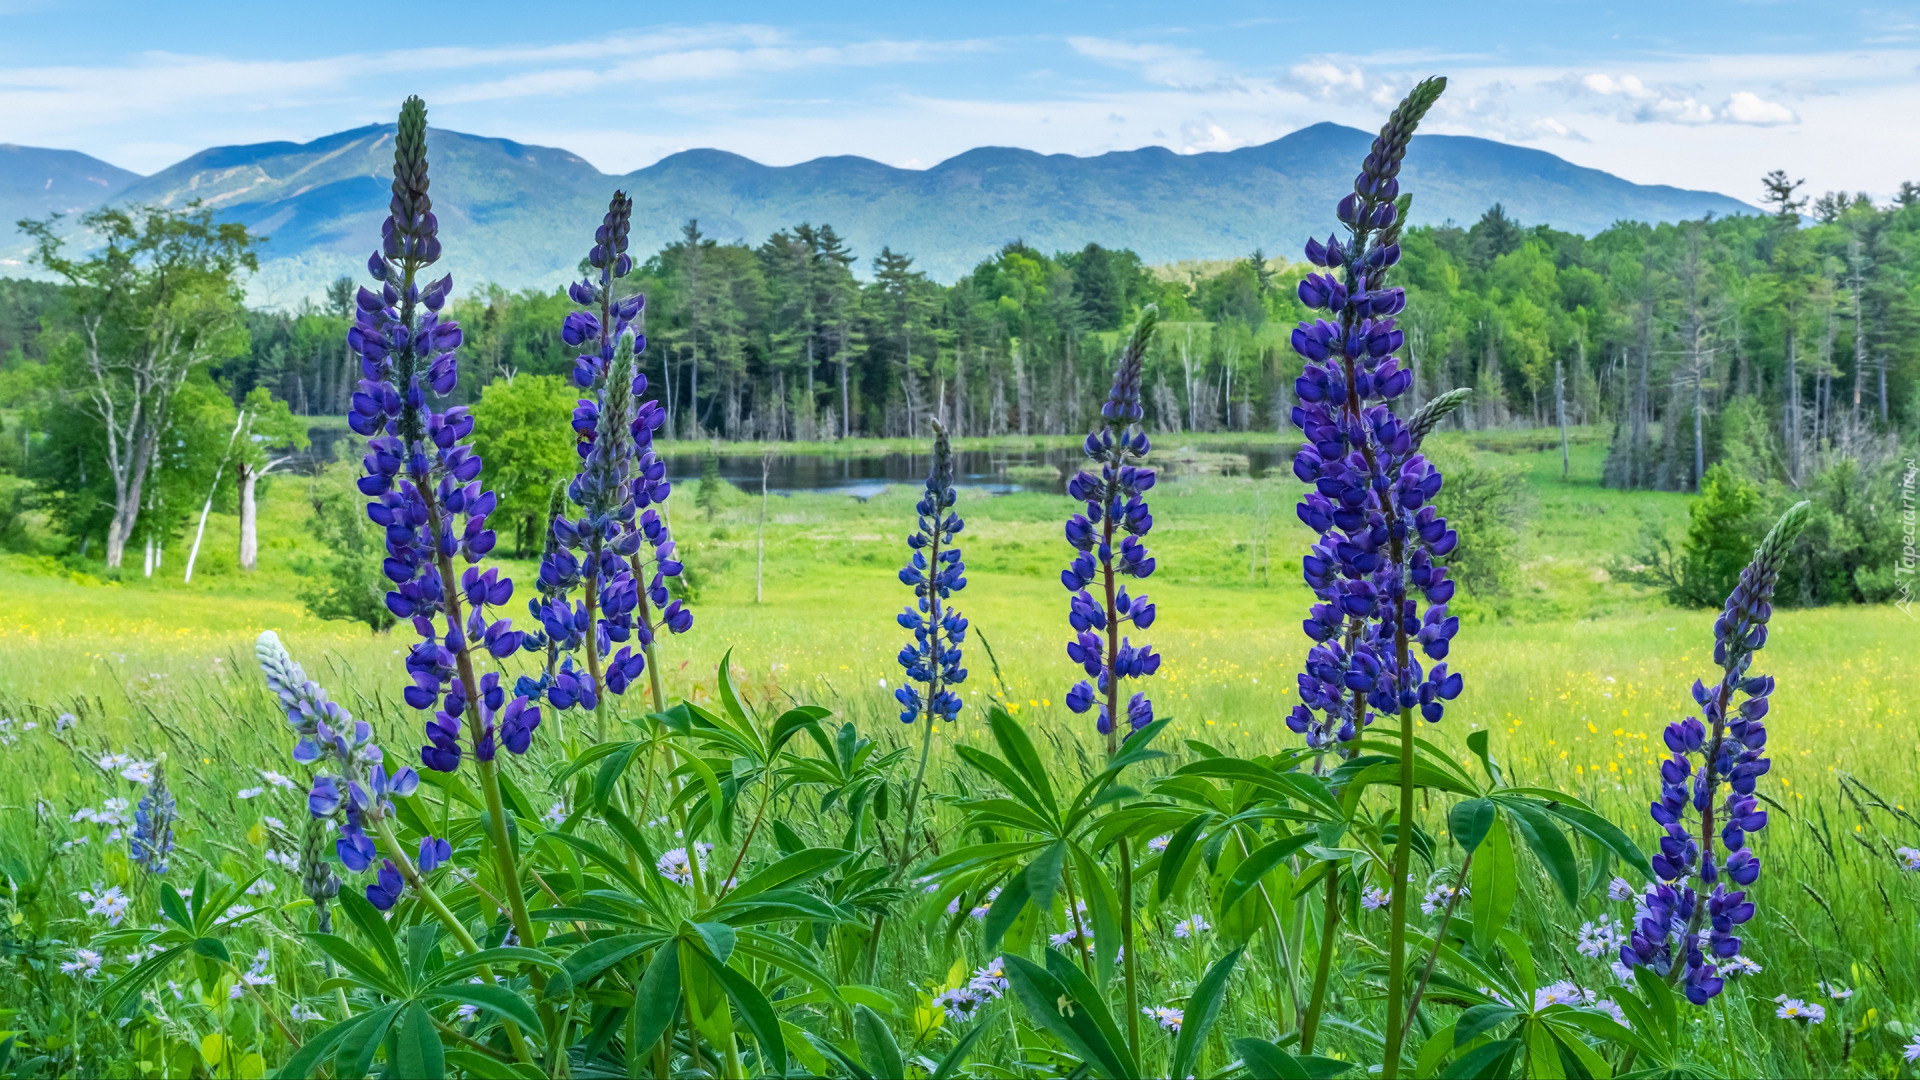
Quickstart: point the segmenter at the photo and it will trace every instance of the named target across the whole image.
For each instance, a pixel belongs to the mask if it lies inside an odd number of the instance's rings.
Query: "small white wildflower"
[[[1421,909],[1424,914],[1432,915],[1441,911],[1456,896],[1456,889],[1450,885],[1442,883],[1437,885],[1423,897]],[[1459,896],[1470,896],[1470,890],[1463,888],[1457,890]]]
[[[463,1003],[456,1010],[456,1018],[463,1022],[475,1022],[479,1017],[478,1007],[470,1003]]]
[[[149,762],[135,761],[121,770],[120,774],[124,779],[137,784],[151,784],[154,778],[153,763]]]
[[[1183,1010],[1167,1006],[1150,1006],[1141,1008],[1142,1014],[1151,1018],[1162,1028],[1170,1033],[1178,1034],[1184,1020]]]
[[[1596,958],[1616,950],[1626,937],[1623,926],[1616,920],[1603,917],[1599,922],[1584,922],[1579,930],[1576,951],[1590,958]]]
[[[1762,965],[1742,955],[1738,955],[1723,959],[1716,959],[1713,963],[1718,974],[1724,978],[1734,978],[1759,974],[1763,970]]]
[[[1905,1061],[1909,1063],[1920,1061],[1920,1032],[1917,1032],[1911,1042],[1904,1047],[1903,1052]]]
[[[286,789],[295,789],[298,785],[294,780],[274,770],[261,770],[260,775],[270,786]]]
[[[964,1022],[972,1020],[977,1014],[982,1003],[982,999],[972,986],[945,990],[934,996],[932,1003],[943,1010],[948,1020],[956,1022]]]
[[[311,1009],[300,1003],[296,1002],[289,1009],[289,1017],[296,1022],[302,1022],[325,1021],[325,1015],[316,1009]]]
[[[55,728],[56,732],[63,732],[74,725],[78,720],[73,713],[62,713],[57,716],[55,722]]]
[[[117,927],[131,909],[131,899],[124,895],[119,885],[96,892],[82,890],[78,895],[78,899],[88,906],[88,915],[105,918],[110,926]],[[100,886],[96,884],[93,889],[99,890]]]
[[[1391,892],[1376,886],[1370,886],[1363,890],[1360,900],[1362,908],[1369,911],[1376,911],[1387,907],[1391,900]]]
[[[299,873],[299,861],[297,856],[272,849],[268,849],[265,854],[265,858],[268,863],[282,869],[289,873]]]
[[[1536,1012],[1550,1005],[1559,1004],[1578,1006],[1586,1004],[1592,996],[1571,981],[1563,980],[1545,987],[1537,988],[1534,993],[1534,1008]]]
[[[1153,837],[1147,844],[1149,851],[1156,853],[1164,853],[1167,849],[1171,838],[1170,834]]]
[[[1008,984],[1003,962],[1000,958],[996,958],[973,972],[968,984],[970,988],[990,999],[997,999],[1006,991]]]
[[[83,979],[89,979],[96,975],[105,959],[100,953],[83,948],[75,950],[74,959],[61,964],[62,972]]]
[[[246,889],[246,894],[253,896],[265,896],[275,891],[275,883],[263,878],[255,881]]]
[[[1625,902],[1635,899],[1636,891],[1631,883],[1623,877],[1616,876],[1610,882],[1608,888],[1609,899],[1615,902]]]
[[[1909,847],[1902,847],[1896,850],[1896,854],[1901,864],[1902,869],[1909,872],[1920,872],[1920,849]]]
[[[1174,936],[1179,939],[1188,939],[1197,937],[1201,934],[1211,930],[1211,926],[1201,915],[1195,914],[1176,923],[1173,930]]]
[[[1828,996],[1831,1000],[1844,1001],[1852,997],[1854,993],[1853,989],[1821,981],[1817,985],[1821,992]]]
[[[271,828],[283,831],[287,829],[286,823],[280,819],[271,815],[262,815],[262,822]]]
[[[265,791],[264,787],[257,786],[255,787],[242,789],[236,793],[237,798],[244,800],[249,800],[261,796]]]

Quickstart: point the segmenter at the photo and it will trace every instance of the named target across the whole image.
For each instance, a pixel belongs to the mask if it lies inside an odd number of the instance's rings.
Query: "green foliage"
[[[572,411],[581,395],[570,381],[554,375],[523,375],[489,384],[471,409],[475,418],[473,446],[487,464],[488,485],[499,501],[495,519],[512,529],[515,553],[524,556],[538,551],[544,537],[549,499],[557,486],[572,476],[580,461],[571,427]]]
[[[398,621],[384,602],[391,583],[380,569],[385,552],[385,532],[366,517],[363,496],[339,483],[315,484],[310,490],[313,532],[330,553],[325,557],[304,559],[299,569],[304,579],[298,592],[309,613],[319,619],[358,622],[376,634],[389,629]]]
[[[1449,571],[1471,597],[1496,598],[1510,591],[1518,575],[1523,537],[1532,508],[1524,471],[1516,464],[1469,449],[1458,449],[1442,444],[1426,446],[1425,453],[1441,470],[1445,481],[1434,502],[1437,511],[1459,535],[1459,546],[1448,562]]]

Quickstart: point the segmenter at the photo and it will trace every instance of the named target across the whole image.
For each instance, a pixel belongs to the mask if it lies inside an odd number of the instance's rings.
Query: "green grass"
[[[96,881],[135,883],[120,853],[70,813],[133,789],[90,763],[102,753],[167,754],[181,766],[183,875],[206,865],[231,876],[260,870],[263,849],[288,843],[264,818],[297,819],[291,794],[237,800],[266,767],[288,771],[284,725],[259,688],[250,648],[261,629],[276,629],[313,673],[403,757],[419,738],[417,715],[397,704],[406,634],[382,635],[304,615],[292,566],[314,546],[304,532],[303,480],[281,478],[264,504],[262,571],[242,575],[228,556],[234,523],[216,515],[193,586],[179,584],[177,555],[152,582],[124,574],[118,583],[20,555],[0,563],[0,714],[39,722],[34,732],[11,728],[0,849],[34,861],[57,851],[51,894],[65,898]],[[1756,668],[1779,678],[1769,722],[1774,768],[1762,785],[1776,816],[1757,846],[1767,865],[1746,952],[1767,970],[1728,994],[1742,1056],[1726,1060],[1711,1014],[1700,1014],[1698,1058],[1740,1075],[1804,1075],[1809,1053],[1822,1071],[1893,1076],[1902,1025],[1920,1021],[1920,940],[1914,875],[1899,874],[1891,848],[1919,845],[1920,715],[1910,693],[1920,629],[1895,608],[1781,610]],[[1531,500],[1514,586],[1506,596],[1470,598],[1451,664],[1467,675],[1467,692],[1430,734],[1466,762],[1465,734],[1484,728],[1515,782],[1557,787],[1590,801],[1647,845],[1663,725],[1688,713],[1692,679],[1710,677],[1713,612],[1680,610],[1608,573],[1649,522],[1672,531],[1685,518],[1685,496],[1610,492],[1596,482],[1605,445],[1584,432],[1563,482],[1557,440],[1539,432],[1445,438],[1526,470]],[[669,694],[712,702],[717,661],[730,650],[737,682],[752,702],[817,701],[889,745],[907,739],[890,697],[902,635],[890,617],[908,598],[895,577],[915,493],[903,486],[866,501],[822,494],[772,498],[767,523],[765,603],[753,602],[759,499],[735,491],[711,524],[693,507],[691,480],[677,493],[676,533],[699,584],[694,631],[662,644]],[[1297,574],[1305,530],[1294,520],[1292,477],[1183,479],[1156,488],[1154,546],[1161,568],[1148,585],[1161,614],[1149,637],[1167,659],[1152,694],[1173,735],[1252,755],[1295,744],[1283,723],[1306,642],[1298,627],[1309,597]],[[1091,723],[1064,710],[1060,697],[1077,676],[1065,656],[1063,498],[1037,495],[962,496],[969,584],[958,600],[977,632],[967,652],[969,702],[999,697],[1039,738],[1055,768],[1072,775],[1099,754]],[[1607,906],[1601,897],[1574,913],[1540,887],[1514,916],[1555,976],[1603,987],[1605,965],[1572,952],[1573,930]],[[954,961],[983,962],[967,931],[947,940],[931,930],[889,947],[882,984],[903,995],[936,989]],[[1820,978],[1856,987],[1856,997],[1806,1042],[1771,1014],[1774,994],[1813,999]],[[987,741],[973,710],[939,736],[932,781],[935,822],[950,831],[959,819],[946,800],[969,786],[947,746]],[[1165,932],[1182,910],[1153,911],[1147,944],[1156,1002],[1184,993],[1195,960]],[[1335,1006],[1363,1016],[1368,949],[1357,941],[1338,958]],[[284,955],[285,984],[313,978],[300,972],[291,911],[256,935]],[[513,775],[540,800],[560,740],[545,735]],[[94,932],[67,907],[41,926],[45,939],[73,946]],[[1250,1034],[1266,1005],[1257,979],[1232,999],[1239,1031]],[[98,1041],[113,1038],[76,1003],[59,1013]],[[1880,794],[1889,808],[1874,809],[1841,791],[1842,777]],[[62,711],[80,721],[56,740],[52,720]],[[277,870],[283,900],[298,887]]]

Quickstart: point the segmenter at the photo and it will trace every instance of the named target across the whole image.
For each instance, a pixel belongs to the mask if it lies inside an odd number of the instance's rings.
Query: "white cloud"
[[[1731,123],[1764,126],[1799,123],[1799,118],[1794,111],[1779,103],[1768,101],[1749,91],[1740,91],[1733,93],[1720,111],[1721,119]]]
[[[1079,55],[1113,66],[1135,70],[1148,81],[1174,87],[1200,87],[1221,82],[1221,69],[1199,50],[1152,43],[1142,44],[1092,37],[1076,36],[1067,39],[1069,45]]]
[[[1294,65],[1288,70],[1294,81],[1310,92],[1323,97],[1329,97],[1339,94],[1358,94],[1366,89],[1367,81],[1361,68],[1357,66],[1345,67],[1328,60],[1317,60]]]

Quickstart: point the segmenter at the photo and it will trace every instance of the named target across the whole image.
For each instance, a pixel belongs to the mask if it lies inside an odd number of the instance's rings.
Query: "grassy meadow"
[[[260,572],[235,569],[233,519],[214,515],[193,584],[180,584],[180,551],[149,582],[136,568],[114,583],[47,558],[12,555],[0,562],[0,717],[8,718],[0,836],[10,876],[52,860],[43,904],[6,900],[44,949],[81,947],[98,930],[66,899],[105,881],[137,893],[134,921],[152,922],[152,891],[138,892],[123,847],[74,812],[137,791],[94,761],[108,752],[169,759],[181,808],[179,878],[208,868],[237,879],[264,869],[267,849],[289,850],[300,795],[260,783],[262,768],[291,772],[284,722],[260,686],[251,643],[273,628],[310,672],[403,758],[419,740],[418,714],[398,704],[407,631],[383,635],[305,615],[296,568],[317,552],[307,532],[306,486],[337,478],[277,477],[264,497]],[[1755,668],[1779,679],[1769,724],[1774,767],[1761,786],[1776,816],[1756,848],[1767,864],[1743,954],[1762,965],[1709,1010],[1689,1009],[1698,1060],[1721,1075],[1906,1075],[1899,1053],[1920,1019],[1920,874],[1901,873],[1894,848],[1920,845],[1920,712],[1910,691],[1920,664],[1920,624],[1890,607],[1780,611]],[[1513,782],[1559,788],[1591,802],[1648,847],[1663,725],[1692,710],[1689,684],[1712,674],[1712,611],[1680,610],[1612,573],[1647,528],[1682,530],[1687,496],[1608,491],[1597,483],[1606,444],[1592,432],[1575,441],[1570,479],[1562,480],[1558,440],[1543,431],[1442,437],[1444,450],[1526,473],[1528,497],[1507,589],[1456,603],[1464,624],[1448,662],[1466,675],[1466,692],[1429,735],[1470,763],[1463,737],[1484,728]],[[867,500],[820,494],[773,495],[763,511],[759,494],[729,489],[709,521],[687,476],[674,494],[674,528],[695,587],[695,629],[662,645],[669,695],[711,702],[723,653],[749,701],[821,703],[884,744],[906,745],[912,732],[893,718],[902,632],[892,618],[910,596],[896,578],[917,492],[903,485]],[[1305,645],[1299,557],[1309,535],[1294,517],[1292,475],[1219,475],[1200,465],[1154,490],[1153,643],[1166,659],[1151,693],[1172,734],[1248,755],[1296,744],[1284,723]],[[963,692],[971,704],[1002,699],[1066,776],[1079,776],[1101,756],[1090,719],[1068,713],[1060,698],[1078,676],[1066,657],[1064,496],[961,491],[968,584],[956,601],[972,623]],[[928,932],[890,946],[876,994],[933,1058],[951,1037],[915,1011],[955,961],[984,962],[967,937]],[[1514,920],[1533,941],[1544,976],[1604,987],[1607,963],[1575,952],[1577,927],[1603,915],[1630,920],[1632,906],[1608,902],[1603,887],[1572,911],[1543,886],[1523,898]],[[68,998],[28,1009],[25,983],[0,992],[0,1026],[73,1047],[113,1043],[79,981],[43,980]],[[197,1047],[209,1075],[243,1075],[248,1053],[271,1065],[287,1052],[270,1025],[222,1002],[201,1002],[228,1043]],[[937,734],[931,782],[937,822],[958,823],[947,802],[967,789],[950,742],[990,742],[973,709]],[[301,925],[296,904],[247,932],[273,954],[282,997],[318,984],[289,944]],[[1356,935],[1336,956],[1335,1002],[1364,1013],[1368,946]],[[562,739],[543,738],[508,772],[541,806],[566,794],[544,790]],[[1185,911],[1163,910],[1145,937],[1170,972],[1198,969],[1167,930]],[[1775,995],[1828,1001],[1830,1019],[1809,1029],[1773,1018]],[[1253,1016],[1276,1011],[1266,979],[1250,976],[1228,1005]],[[992,1075],[1018,1075],[1019,1048],[976,1053]],[[1324,1052],[1360,1058],[1365,1036],[1341,1029]],[[119,1067],[183,1060],[164,1047],[130,1051]],[[1155,452],[1207,447],[1207,436],[1162,438]],[[280,902],[300,898],[294,876],[271,869]],[[1187,985],[1170,974],[1154,1000],[1177,1000]],[[1820,996],[1820,980],[1854,989],[1845,1001]],[[505,561],[516,580],[531,581],[532,563]]]

